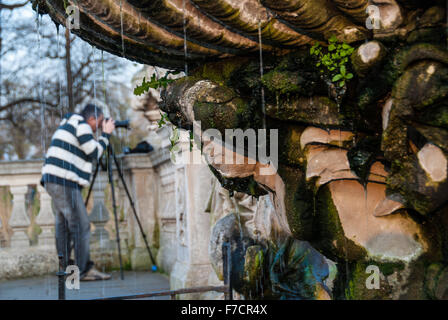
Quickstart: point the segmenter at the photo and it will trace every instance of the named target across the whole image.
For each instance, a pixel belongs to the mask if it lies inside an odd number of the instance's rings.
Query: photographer
[[[93,104],[87,104],[80,114],[66,114],[52,137],[51,144],[47,151],[45,161],[43,166],[41,183],[45,188],[51,197],[56,218],[55,229],[57,253],[64,256],[66,265],[68,264],[72,247],[70,242],[73,241],[75,257],[75,263],[79,268],[82,281],[110,279],[111,275],[100,272],[93,267],[93,263],[90,259],[89,245],[90,235],[90,224],[81,193],[82,188],[89,185],[90,177],[92,173],[93,160],[99,160],[109,143],[109,137],[116,127],[113,119],[105,120],[101,109]],[[103,133],[95,141],[94,134],[100,126]]]

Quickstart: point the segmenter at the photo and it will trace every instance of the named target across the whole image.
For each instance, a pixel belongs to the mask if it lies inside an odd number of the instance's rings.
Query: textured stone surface
[[[253,0],[238,1],[230,0],[220,0],[213,4],[202,0],[189,1],[184,5],[181,0],[161,0],[148,2],[126,1],[121,4],[110,0],[96,1],[84,0],[76,3],[80,8],[81,28],[73,31],[85,39],[117,55],[123,54],[128,58],[147,64],[181,68],[184,55],[183,41],[184,21],[187,34],[186,43],[188,50],[187,59],[196,64],[204,60],[215,58],[223,58],[250,53],[257,52],[260,45],[257,36],[262,38],[262,48],[266,51],[273,51],[279,47],[286,49],[294,48],[309,43],[314,39],[327,39],[334,33],[342,41],[352,42],[366,39],[368,32],[364,25],[367,15],[365,11],[368,2],[364,0],[351,1],[348,6],[339,1],[330,6],[324,1],[310,2],[303,0],[296,0],[291,3],[267,0],[260,2]],[[40,12],[48,13],[59,23],[65,22],[65,13],[62,0],[35,1]],[[386,27],[391,28],[397,19],[388,18]],[[121,37],[121,21],[123,21],[123,36]],[[388,17],[396,17],[388,10]],[[124,48],[121,47],[123,39]]]
[[[3,248],[0,251],[0,279],[9,279],[30,277],[48,274],[49,273],[56,272],[58,267],[58,259],[54,249],[52,250],[43,250],[36,248],[13,249],[11,248]]]
[[[121,280],[119,271],[114,271],[110,280],[103,281],[81,282],[79,290],[66,290],[66,300],[81,300],[145,293],[155,291],[162,291],[169,290],[169,282],[166,276],[157,273],[124,271],[124,281]],[[55,274],[49,274],[44,276],[17,280],[0,281],[0,300],[58,300],[58,279]],[[146,298],[149,300],[169,300],[170,296],[162,296],[160,297]]]
[[[329,184],[332,198],[337,209],[340,220],[346,237],[365,248],[370,256],[382,259],[397,259],[407,261],[415,259],[427,249],[427,241],[423,236],[420,227],[409,217],[399,214],[378,217],[374,216],[374,212],[379,205],[384,205],[385,193],[385,186],[374,183],[368,183],[365,191],[362,185],[355,181],[334,181]],[[414,235],[418,235],[418,241]],[[394,210],[393,206],[388,209]]]
[[[438,182],[445,180],[447,177],[447,160],[444,154],[441,149],[436,146],[432,144],[426,144],[418,153],[418,157],[420,164],[425,171],[430,177],[433,181]]]

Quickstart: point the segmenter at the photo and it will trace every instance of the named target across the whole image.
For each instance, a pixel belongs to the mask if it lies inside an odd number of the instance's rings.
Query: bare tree
[[[109,54],[101,52],[70,33],[61,26],[55,26],[48,16],[38,16],[27,2],[23,2],[8,6],[9,15],[2,14],[0,5],[0,14],[4,28],[0,34],[0,43],[3,39],[6,46],[0,47],[1,85],[0,94],[0,140],[3,145],[0,149],[0,159],[13,155],[21,159],[29,157],[42,157],[50,141],[52,133],[57,126],[61,117],[68,112],[74,112],[87,102],[92,100],[109,105],[112,110],[123,108],[126,103],[126,95],[132,94],[131,89],[109,79],[122,72],[130,63]],[[16,10],[25,12],[19,17],[11,12]],[[118,95],[117,87],[123,91]],[[65,36],[60,36],[62,30]],[[110,111],[116,114],[120,111]]]

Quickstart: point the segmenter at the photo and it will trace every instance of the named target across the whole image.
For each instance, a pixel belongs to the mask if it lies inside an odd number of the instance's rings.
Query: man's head
[[[81,112],[81,114],[92,129],[93,132],[97,132],[96,131],[101,125],[104,118],[102,110],[100,108],[93,104],[87,104]]]

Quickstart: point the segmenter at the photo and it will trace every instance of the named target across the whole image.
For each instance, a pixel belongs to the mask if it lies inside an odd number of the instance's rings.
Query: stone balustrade
[[[199,285],[220,285],[221,281],[216,276],[210,263],[208,249],[213,216],[222,215],[224,210],[216,204],[210,212],[210,199],[217,196],[216,181],[205,164],[172,164],[168,147],[160,147],[148,154],[133,154],[117,156],[130,195],[153,255],[160,271],[170,275],[171,288],[175,289]],[[50,197],[39,184],[42,160],[0,162],[0,187],[7,187],[8,192],[0,189],[0,241],[0,280],[5,279],[42,275],[56,272],[58,264],[55,246],[54,226],[55,222]],[[99,170],[87,208],[91,225],[91,258],[99,269],[119,266],[115,220],[107,172]],[[150,270],[152,265],[136,218],[116,168],[113,168],[118,225],[120,244],[124,267],[136,270]],[[189,149],[189,137],[185,132],[181,145],[183,149]],[[182,298],[199,298],[200,294],[190,294]],[[223,294],[209,295],[205,298],[220,298]],[[84,187],[83,194],[85,199],[88,190]]]
[[[50,196],[39,183],[41,176],[42,160],[21,160],[17,161],[0,162],[0,187],[8,189],[3,193],[11,195],[0,200],[0,251],[0,279],[33,275],[40,272],[44,273],[51,270],[42,268],[37,271],[30,266],[30,273],[23,271],[27,267],[15,265],[14,261],[23,265],[23,257],[29,257],[30,253],[40,261],[54,262],[50,256],[55,257],[55,240],[54,231],[55,221]],[[127,186],[150,245],[155,251],[158,246],[158,238],[152,236],[159,227],[158,215],[159,177],[157,172],[165,170],[157,167],[170,167],[169,153],[168,149],[160,149],[148,154],[117,155]],[[97,264],[108,266],[115,265],[117,261],[116,233],[111,198],[111,191],[106,172],[100,170],[92,189],[91,199],[87,207],[91,224],[91,252]],[[133,257],[133,268],[148,262],[146,258],[143,240],[124,189],[115,167],[113,172],[122,252],[125,261]],[[82,195],[87,195],[86,187]],[[38,239],[33,242],[33,237]]]
[[[31,161],[20,161],[0,162],[0,187],[8,187],[12,197],[12,209],[8,216],[6,216],[7,212],[1,217],[3,224],[7,227],[2,230],[10,228],[13,234],[9,237],[9,241],[11,248],[25,248],[30,246],[30,240],[28,236],[28,230],[30,226],[30,218],[27,212],[26,205],[26,201],[25,197],[28,191],[28,186],[36,186],[39,184],[42,161],[36,160]],[[48,212],[49,196],[43,188],[39,189],[42,204],[43,214],[40,218],[45,231],[42,235],[44,238],[48,236],[48,227],[55,223],[48,220]],[[3,238],[8,238],[8,235],[3,234]]]

